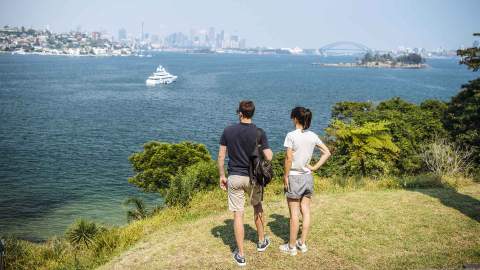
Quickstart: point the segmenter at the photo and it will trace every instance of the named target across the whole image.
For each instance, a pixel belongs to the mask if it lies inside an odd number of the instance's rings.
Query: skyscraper
[[[120,28],[122,29],[119,29],[118,34],[118,38],[120,41],[125,40],[126,40],[127,36],[127,33],[125,29],[124,28]]]
[[[242,38],[239,43],[239,48],[241,49],[245,49],[246,47],[246,39],[244,38]]]
[[[229,47],[232,48],[239,48],[239,37],[236,35],[231,35],[230,38],[230,42]]]
[[[222,30],[217,34],[216,39],[216,47],[219,48],[223,48],[224,38],[224,31]]]
[[[214,27],[210,27],[208,33],[208,38],[207,42],[210,47],[214,47],[216,45],[215,34],[215,29]]]

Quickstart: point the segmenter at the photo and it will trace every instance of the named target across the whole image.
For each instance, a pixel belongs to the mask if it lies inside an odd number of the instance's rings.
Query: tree
[[[462,90],[455,96],[450,101],[443,121],[447,130],[448,130],[454,141],[467,148],[472,148],[475,163],[480,164],[480,77],[462,86]]]
[[[358,110],[353,113],[351,120],[361,125],[368,122],[377,122],[386,121],[390,123],[388,129],[394,143],[400,149],[393,173],[398,174],[411,174],[420,172],[423,168],[423,162],[418,153],[420,146],[431,141],[436,136],[445,137],[447,133],[444,128],[440,118],[436,115],[441,112],[442,108],[441,102],[433,101],[427,101],[422,105],[419,106],[415,104],[407,102],[399,98],[392,98],[392,99],[381,102],[375,107],[368,110]],[[350,105],[350,107],[355,107],[355,105]]]
[[[478,71],[480,68],[480,48],[477,46],[472,46],[474,47],[463,49],[461,49],[457,50],[457,55],[461,57],[462,58],[460,62],[460,64],[464,64],[468,66],[468,68],[473,70],[474,71]],[[480,36],[480,33],[475,33],[472,35],[476,36]]]
[[[443,121],[446,128],[449,132],[454,141],[464,147],[472,149],[475,163],[480,164],[480,77],[462,86],[461,91],[455,96],[451,100],[448,105]],[[464,49],[457,51],[457,55],[462,57],[460,64],[464,64],[474,71],[478,71],[480,68],[480,48],[476,47]],[[475,33],[474,36],[480,36],[480,33]]]
[[[373,111],[374,107],[372,103],[370,102],[357,102],[346,101],[342,102],[339,102],[334,105],[332,109],[331,116],[332,118],[337,119],[344,121],[345,121],[352,118],[356,115],[360,113],[370,112]]]
[[[205,145],[191,142],[183,142],[175,144],[165,143],[156,141],[152,141],[145,144],[142,152],[132,154],[129,158],[134,170],[135,175],[129,178],[129,182],[148,192],[159,192],[163,195],[165,195],[174,177],[185,168],[201,161],[212,161],[211,157]]]
[[[410,54],[397,57],[395,60],[398,62],[406,64],[420,64],[425,62],[425,60],[421,55],[414,53],[410,53]]]
[[[355,123],[347,124],[339,120],[334,120],[327,129],[327,135],[335,137],[336,149],[335,155],[340,155],[344,158],[339,161],[344,173],[349,174],[358,174],[359,171],[362,176],[371,175],[380,175],[390,173],[400,150],[393,142],[388,127],[390,123],[385,121],[379,122],[368,122],[361,125]]]
[[[419,105],[422,110],[431,112],[434,117],[440,119],[442,118],[446,111],[448,107],[447,103],[444,102],[439,100],[429,99],[424,101]]]

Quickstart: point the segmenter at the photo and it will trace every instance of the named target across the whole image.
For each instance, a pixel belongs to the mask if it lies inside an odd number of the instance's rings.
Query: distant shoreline
[[[355,63],[315,63],[315,62],[311,64],[316,66],[331,67],[335,67],[356,68],[377,68],[398,69],[421,69],[429,67],[427,64],[404,64],[400,63],[394,64],[389,63],[371,62],[365,64]]]

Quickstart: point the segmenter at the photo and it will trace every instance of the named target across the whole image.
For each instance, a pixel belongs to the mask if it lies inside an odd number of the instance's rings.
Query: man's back
[[[253,124],[239,123],[226,127],[220,140],[220,144],[227,146],[228,160],[228,175],[239,175],[248,176],[248,169],[250,162],[250,154],[254,151],[256,140],[256,131],[257,127]]]
[[[229,175],[236,175],[249,176],[249,171],[250,157],[256,145],[256,132],[257,128],[254,124],[248,123],[238,123],[225,128],[220,141],[220,144],[226,146],[229,159],[228,168]]]

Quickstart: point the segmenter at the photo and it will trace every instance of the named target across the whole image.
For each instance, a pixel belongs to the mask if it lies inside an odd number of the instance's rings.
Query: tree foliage
[[[394,166],[394,162],[397,158],[400,149],[393,143],[388,127],[390,123],[385,121],[377,122],[368,122],[361,124],[352,123],[347,124],[339,120],[334,120],[327,129],[327,135],[335,137],[336,149],[336,154],[344,157],[339,160],[343,172],[352,175],[361,172],[362,176],[369,175],[377,175],[390,173]]]
[[[450,101],[443,120],[446,128],[455,142],[466,148],[471,148],[473,152],[474,161],[476,164],[480,164],[480,77],[462,86],[461,91],[455,96]],[[480,68],[480,47],[473,47],[456,51],[458,55],[462,57],[460,64],[464,64],[474,71],[478,71]],[[475,33],[474,36],[480,36],[480,33]]]
[[[425,62],[425,59],[420,55],[416,53],[410,53],[410,54],[398,56],[395,60],[398,62],[405,64],[420,64]]]
[[[395,98],[378,103],[377,106],[366,107],[365,102],[357,102],[341,103],[349,106],[344,106],[334,105],[334,111],[338,111],[339,107],[348,113],[331,113],[335,120],[352,121],[360,125],[367,123],[376,123],[384,121],[388,122],[388,132],[392,138],[393,143],[400,149],[398,156],[395,160],[395,165],[391,173],[398,174],[408,174],[417,173],[423,169],[423,162],[419,155],[418,150],[420,146],[431,141],[436,136],[446,137],[446,132],[439,116],[445,109],[446,105],[440,101],[427,100],[419,106],[415,104],[407,102],[399,98]],[[351,118],[345,119],[337,115],[347,115]],[[332,160],[336,160],[335,156]]]
[[[212,161],[211,157],[205,145],[191,142],[183,142],[175,144],[165,143],[156,141],[152,141],[145,144],[142,152],[132,154],[129,158],[134,170],[135,175],[129,178],[129,182],[141,188],[145,191],[153,192],[157,191],[165,195],[171,183],[179,172],[183,169],[196,163],[202,161]]]
[[[365,64],[375,62],[380,63],[384,63],[389,62],[395,64],[395,63],[410,64],[420,64],[425,62],[425,60],[420,54],[414,53],[410,53],[405,55],[401,55],[397,57],[393,57],[390,53],[385,54],[381,54],[377,53],[373,54],[371,52],[367,52],[364,56],[360,61],[361,64]]]
[[[272,161],[272,165],[274,178],[279,179],[283,177],[284,173],[284,164],[286,155],[285,151],[282,151],[274,154]]]
[[[470,83],[463,85],[463,89],[455,96],[451,100],[448,105],[445,116],[444,121],[445,126],[452,137],[454,141],[465,147],[472,148],[476,163],[480,165],[480,78],[468,82]]]
[[[219,176],[217,167],[214,161],[201,161],[186,168],[176,175],[172,181],[165,197],[165,203],[169,206],[177,206],[186,207],[189,203],[195,193],[201,190],[206,190],[217,185]]]
[[[354,117],[359,114],[373,111],[374,107],[372,103],[370,102],[359,102],[346,101],[342,102],[339,102],[334,105],[332,109],[331,116],[333,118],[338,119],[344,121],[348,120]]]

